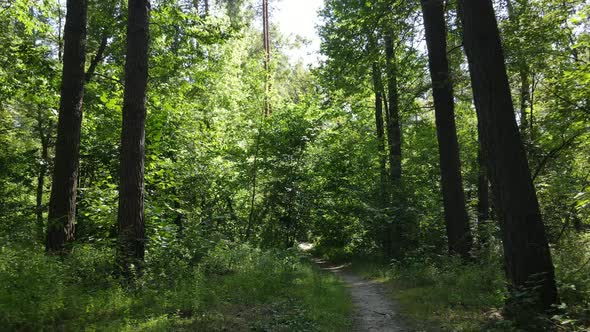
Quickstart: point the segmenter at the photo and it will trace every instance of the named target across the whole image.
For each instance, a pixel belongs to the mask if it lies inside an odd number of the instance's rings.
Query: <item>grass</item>
[[[295,251],[265,251],[227,242],[220,242],[200,255],[187,255],[187,251],[170,248],[149,252],[145,272],[131,289],[124,287],[111,273],[113,258],[112,250],[89,247],[78,247],[71,256],[63,261],[45,256],[41,250],[8,246],[0,248],[0,325],[9,330],[22,331],[51,330],[84,331],[315,331],[341,331],[350,329],[351,302],[344,285],[332,276],[321,272]]]
[[[511,323],[494,318],[502,306],[505,296],[504,292],[505,286],[500,266],[492,263],[464,265],[455,260],[449,259],[437,264],[430,262],[416,262],[409,264],[391,266],[363,261],[354,261],[352,267],[354,271],[366,277],[381,281],[391,290],[390,295],[401,307],[403,315],[419,330],[424,331],[505,331],[511,330]]]
[[[459,332],[498,331],[590,331],[590,308],[589,304],[590,284],[590,261],[586,251],[578,249],[587,247],[586,238],[572,240],[572,243],[563,243],[559,252],[554,252],[557,283],[561,303],[556,307],[556,312],[549,316],[532,316],[526,309],[526,304],[512,321],[505,318],[502,313],[508,294],[500,257],[480,257],[477,263],[463,264],[458,260],[450,258],[441,258],[436,261],[426,260],[387,265],[361,260],[353,260],[352,268],[359,274],[382,282],[390,288],[390,296],[400,304],[403,313],[420,331],[455,331]]]

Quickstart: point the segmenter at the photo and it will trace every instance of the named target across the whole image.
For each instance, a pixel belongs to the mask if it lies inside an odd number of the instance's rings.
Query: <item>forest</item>
[[[324,0],[318,15],[319,56],[312,64],[288,55],[311,41],[283,33],[275,15],[283,0],[0,0],[0,331],[590,331],[590,3],[585,0]]]

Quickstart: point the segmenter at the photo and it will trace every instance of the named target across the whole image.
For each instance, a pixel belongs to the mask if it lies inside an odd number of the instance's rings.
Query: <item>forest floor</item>
[[[399,310],[399,306],[394,302],[388,294],[388,289],[378,281],[364,278],[347,269],[348,265],[335,265],[321,259],[314,259],[314,262],[319,265],[322,270],[335,274],[345,283],[350,291],[353,304],[353,321],[354,331],[386,332],[396,332],[415,331],[408,328]]]

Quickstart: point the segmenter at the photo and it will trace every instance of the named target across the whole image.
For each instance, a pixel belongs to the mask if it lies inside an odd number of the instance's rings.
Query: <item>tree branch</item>
[[[570,146],[582,133],[581,132],[574,135],[568,139],[564,141],[560,145],[553,149],[540,161],[535,170],[532,177],[532,181],[535,181],[539,174],[549,161],[551,159],[557,156],[558,153],[562,150]]]
[[[97,52],[93,58],[87,71],[85,74],[85,82],[87,83],[91,81],[93,75],[94,75],[96,68],[101,61],[102,61],[104,57],[104,53],[106,49],[108,41],[108,35],[105,30],[105,32],[103,32],[101,42],[97,51]]]

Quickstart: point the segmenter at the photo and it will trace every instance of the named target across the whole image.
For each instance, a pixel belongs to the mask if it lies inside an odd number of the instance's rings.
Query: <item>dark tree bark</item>
[[[63,72],[62,76],[60,105],[52,186],[49,207],[46,243],[46,251],[55,253],[64,252],[68,243],[74,239],[78,171],[84,85],[84,72],[86,49],[87,0],[68,0],[64,36]]]
[[[537,198],[531,177],[526,155],[515,118],[506,69],[497,23],[491,0],[470,1],[460,0],[460,13],[462,17],[465,52],[468,59],[474,97],[485,154],[488,164],[493,196],[502,234],[506,272],[514,288],[528,287],[535,283],[539,308],[549,309],[551,305],[557,302],[557,292],[555,282],[554,269]]]
[[[381,76],[381,71],[378,64],[375,61],[372,66],[372,71],[373,83],[375,98],[375,111],[376,131],[380,170],[380,199],[381,207],[385,207],[387,203],[385,192],[387,178],[386,167],[386,159],[384,139],[384,129],[383,106],[383,86]]]
[[[470,252],[472,245],[472,238],[465,203],[465,199],[462,182],[459,148],[456,130],[454,108],[453,88],[449,72],[449,66],[447,57],[446,26],[444,12],[444,5],[442,0],[421,0],[428,52],[430,72],[433,86],[433,94],[437,134],[439,149],[442,189],[445,221],[450,254],[457,254],[466,259],[470,257]]]
[[[402,164],[401,166],[402,157],[401,144],[402,144],[401,129],[399,113],[399,98],[397,86],[397,74],[395,50],[392,31],[388,31],[385,37],[386,65],[387,79],[388,106],[387,119],[387,136],[389,152],[390,179],[394,187],[399,187],[401,184]]]
[[[118,215],[118,249],[117,256],[119,267],[123,275],[127,277],[131,277],[132,265],[136,270],[140,270],[144,259],[145,245],[144,208],[144,175],[146,107],[148,72],[149,23],[150,5],[149,0],[129,0],[128,5],[127,40],[127,54],[125,66],[125,83],[121,142],[119,198]]]

